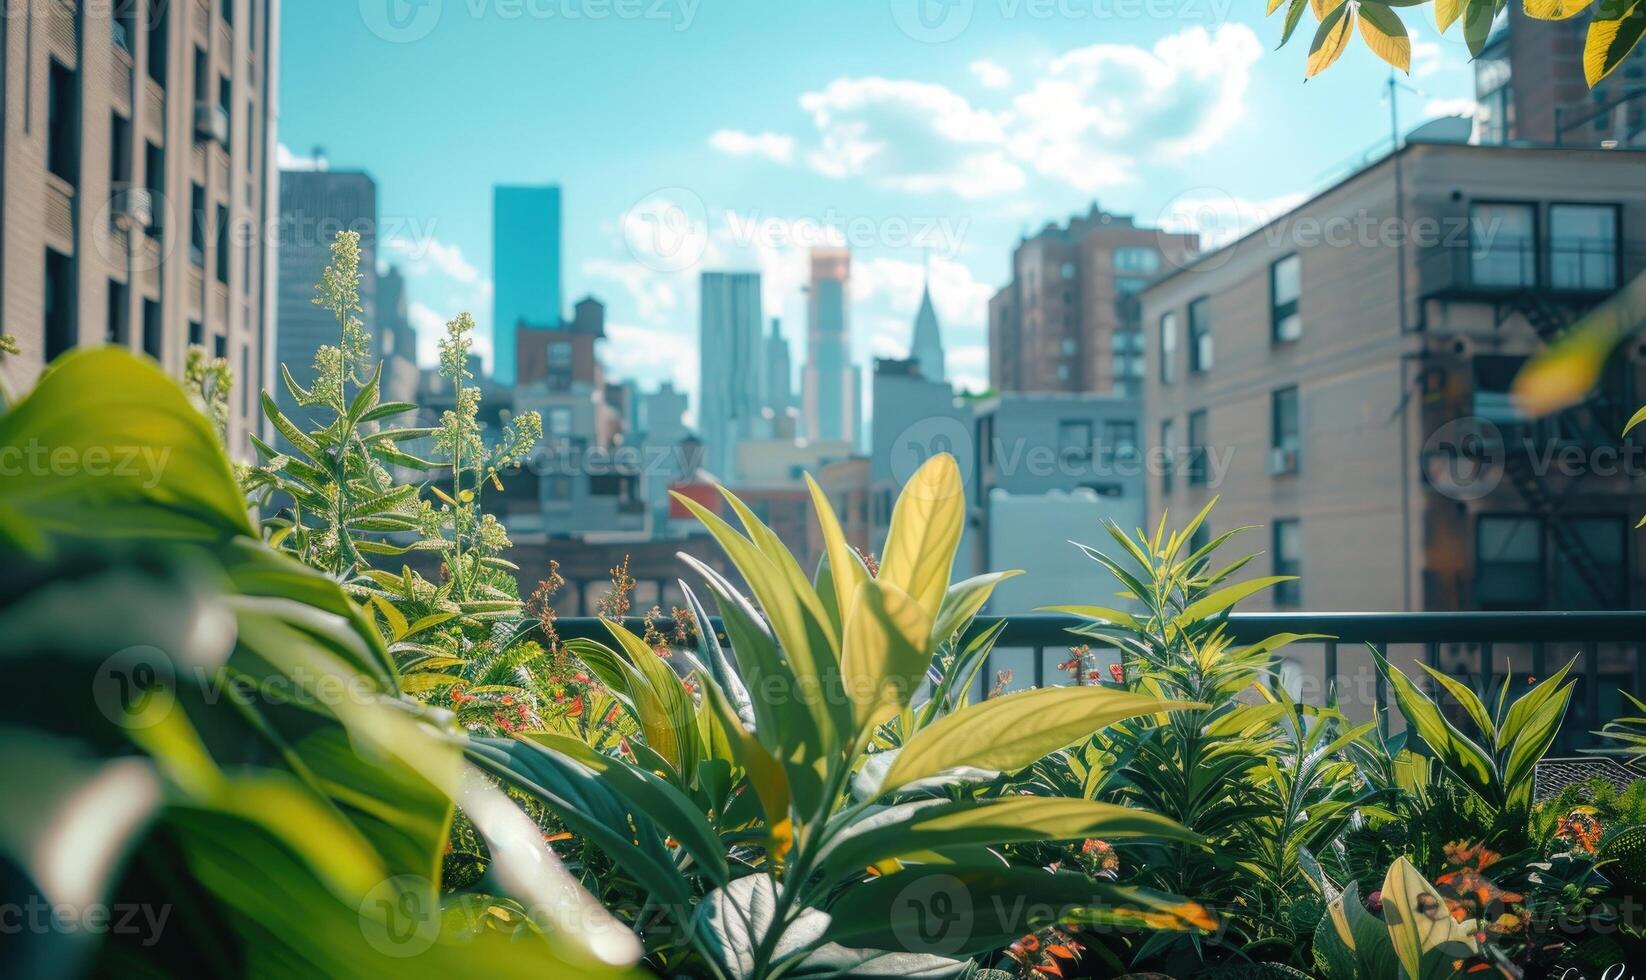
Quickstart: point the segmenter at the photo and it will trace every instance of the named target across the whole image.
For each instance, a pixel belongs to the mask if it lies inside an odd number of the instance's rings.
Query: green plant
[[[1479,956],[1481,948],[1474,935],[1477,923],[1455,919],[1439,891],[1402,857],[1391,865],[1376,898],[1382,914],[1375,914],[1362,904],[1357,883],[1350,883],[1330,903],[1315,932],[1313,945],[1317,971],[1328,980],[1423,980],[1456,976],[1458,962]]]
[[[1099,836],[1109,840],[1167,839],[1198,847],[1198,838],[1170,820],[1144,810],[1085,800],[981,796],[975,787],[998,773],[1016,771],[1114,721],[1184,707],[1146,694],[1087,687],[1028,691],[969,706],[946,695],[913,705],[916,689],[935,658],[952,674],[976,668],[957,640],[999,577],[948,583],[964,513],[959,473],[952,458],[939,455],[912,477],[898,500],[877,575],[850,549],[821,489],[811,486],[828,557],[810,580],[770,529],[732,494],[725,495],[747,535],[695,502],[681,497],[720,543],[753,593],[752,600],[706,566],[696,566],[716,600],[731,647],[730,660],[706,637],[692,679],[701,701],[640,637],[608,621],[615,647],[577,642],[570,646],[615,694],[641,730],[628,761],[552,735],[477,743],[473,756],[543,801],[575,831],[598,841],[674,928],[654,931],[660,965],[738,977],[957,972],[964,956],[990,950],[1051,921],[1084,921],[1193,930],[1214,924],[1199,905],[1077,873],[1003,864],[995,850],[1014,843]],[[907,897],[929,893],[966,905],[968,926],[922,933],[932,909]],[[965,689],[947,675],[938,692]]]
[[[0,762],[6,786],[30,788],[0,800],[0,847],[9,870],[2,886],[9,908],[46,903],[74,927],[25,930],[3,953],[9,972],[53,971],[155,976],[217,974],[441,977],[475,971],[502,976],[623,973],[641,949],[560,866],[522,812],[463,761],[461,736],[445,717],[401,698],[387,646],[337,582],[263,545],[210,423],[156,366],[117,348],[73,352],[54,363],[35,389],[0,418],[0,444],[45,444],[78,458],[126,447],[157,465],[146,472],[95,466],[0,473],[0,538],[8,558],[0,569],[0,657],[13,681],[43,696],[8,700],[0,730]],[[440,897],[441,857],[458,797],[497,860],[485,891]],[[176,910],[150,933],[97,928],[97,909]]]
[[[1122,654],[1119,686],[1142,694],[1201,704],[1166,716],[1136,718],[1097,735],[1078,763],[1078,793],[1090,798],[1123,800],[1175,819],[1212,844],[1211,850],[1172,845],[1144,848],[1142,878],[1156,887],[1197,898],[1219,911],[1227,928],[1221,941],[1253,957],[1267,947],[1283,958],[1294,948],[1299,923],[1293,907],[1316,908],[1319,888],[1306,872],[1311,853],[1334,839],[1366,796],[1343,750],[1372,727],[1349,728],[1336,712],[1300,705],[1270,682],[1276,651],[1303,636],[1279,635],[1245,647],[1232,643],[1221,623],[1240,600],[1287,579],[1265,576],[1228,584],[1250,557],[1214,568],[1216,552],[1244,529],[1231,530],[1192,551],[1187,545],[1212,510],[1210,504],[1183,529],[1167,534],[1165,517],[1152,535],[1139,531],[1135,538],[1111,523],[1106,528],[1115,546],[1112,553],[1080,546],[1114,576],[1131,611],[1099,606],[1049,607],[1087,621],[1073,631],[1084,640],[1112,646]],[[1157,953],[1176,940],[1162,934],[1144,953]],[[1313,913],[1301,917],[1312,929]],[[1205,954],[1196,942],[1194,960]]]

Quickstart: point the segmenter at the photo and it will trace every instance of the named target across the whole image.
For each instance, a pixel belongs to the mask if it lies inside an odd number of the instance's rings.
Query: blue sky
[[[568,303],[590,292],[608,303],[607,363],[618,376],[696,388],[696,274],[703,269],[761,269],[769,315],[780,315],[797,352],[803,349],[805,245],[843,239],[854,249],[853,337],[858,360],[903,353],[928,264],[952,372],[962,384],[983,384],[985,301],[1005,279],[1017,236],[1096,202],[1151,224],[1217,214],[1222,227],[1272,214],[1351,167],[1388,132],[1387,69],[1357,43],[1325,76],[1303,82],[1308,24],[1285,50],[1274,51],[1280,25],[1251,0],[289,0],[283,6],[279,127],[284,156],[296,167],[319,145],[334,168],[363,168],[378,180],[384,258],[403,267],[425,352],[443,320],[467,308],[490,330],[491,187],[498,182],[558,182],[564,193],[564,293]],[[1441,39],[1427,22],[1414,26],[1414,67],[1398,105],[1405,124],[1467,104],[1473,84],[1458,30]]]

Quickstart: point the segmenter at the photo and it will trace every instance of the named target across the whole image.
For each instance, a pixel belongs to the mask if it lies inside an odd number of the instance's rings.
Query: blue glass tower
[[[561,188],[551,186],[497,186],[494,190],[493,274],[494,278],[493,377],[499,384],[512,385],[516,379],[516,333],[522,320],[537,328],[558,329],[562,321],[561,274]]]

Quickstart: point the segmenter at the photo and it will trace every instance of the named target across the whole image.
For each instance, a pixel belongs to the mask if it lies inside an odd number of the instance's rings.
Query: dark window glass
[[[1193,373],[1202,373],[1210,370],[1213,364],[1214,350],[1209,313],[1209,299],[1203,297],[1192,302],[1188,307],[1189,330],[1189,370]]]
[[[1301,287],[1301,268],[1300,257],[1294,254],[1281,259],[1271,266],[1271,319],[1272,339],[1276,342],[1288,342],[1298,339],[1301,335],[1302,325],[1298,310]]]
[[[219,204],[216,208],[216,221],[214,229],[216,237],[216,276],[218,281],[226,284],[229,280],[231,241],[231,230],[229,224],[229,212],[227,206]]]
[[[143,302],[143,346],[145,353],[159,361],[163,358],[163,341],[161,308],[159,302],[146,298]]]
[[[128,288],[123,284],[110,279],[107,289],[107,314],[106,339],[109,344],[124,346],[128,344],[129,333],[128,314]]]
[[[191,184],[191,212],[190,259],[197,266],[203,265],[205,260],[206,236],[206,225],[207,219],[204,187],[198,184]]]
[[[1536,609],[1544,606],[1546,593],[1543,544],[1544,538],[1543,520],[1534,516],[1503,516],[1483,515],[1477,519],[1475,550],[1475,602],[1481,609]]]
[[[1162,462],[1161,477],[1161,493],[1167,495],[1171,494],[1174,489],[1174,478],[1176,466],[1174,422],[1170,419],[1163,419],[1160,425],[1160,454]]]
[[[47,141],[47,165],[51,173],[72,184],[77,182],[79,158],[77,73],[54,59],[50,62],[48,86]]]
[[[1552,204],[1549,208],[1549,249],[1550,283],[1554,288],[1609,292],[1618,286],[1618,209],[1610,205]]]
[[[72,259],[49,248],[46,252],[44,294],[44,315],[45,359],[49,362],[76,345],[76,306]]]
[[[149,20],[148,37],[148,76],[164,90],[167,79],[169,48],[169,11],[170,3],[165,0],[150,0],[148,16]]]
[[[1188,452],[1187,465],[1189,486],[1206,486],[1208,478],[1207,455],[1208,422],[1207,413],[1204,409],[1190,412],[1188,416],[1187,448]]]
[[[1300,521],[1294,519],[1278,519],[1273,523],[1272,534],[1273,574],[1280,576],[1301,576],[1302,536]],[[1278,582],[1274,592],[1274,601],[1279,605],[1298,606],[1302,600],[1302,580]]]
[[[1178,328],[1176,313],[1166,313],[1161,316],[1159,323],[1159,344],[1160,350],[1159,379],[1162,384],[1170,384],[1175,381],[1178,343]]]

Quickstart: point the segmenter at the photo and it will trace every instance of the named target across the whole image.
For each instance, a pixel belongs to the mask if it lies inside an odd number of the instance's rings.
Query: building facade
[[[377,312],[374,336],[378,358],[383,362],[383,377],[381,383],[382,401],[414,401],[420,378],[416,352],[417,342],[416,333],[410,321],[405,277],[398,267],[392,266],[377,278]]]
[[[849,308],[850,298],[850,253],[846,248],[821,246],[811,249],[808,294],[807,359],[803,376],[803,418],[808,438],[832,441],[857,439],[861,415],[861,377],[852,361]]]
[[[765,348],[762,331],[761,278],[758,272],[703,272],[700,278],[699,431],[707,450],[707,467],[719,480],[729,483],[736,476],[737,443],[754,436],[764,407]]]
[[[1518,415],[1507,391],[1527,357],[1646,268],[1639,242],[1646,223],[1646,152],[1414,143],[1350,176],[1272,223],[1156,282],[1142,294],[1149,353],[1146,434],[1171,465],[1154,467],[1148,485],[1150,522],[1168,510],[1179,525],[1216,496],[1210,531],[1254,524],[1266,529],[1242,550],[1266,552],[1255,571],[1303,577],[1252,602],[1322,610],[1451,610],[1529,608],[1630,608],[1643,597],[1643,568],[1626,532],[1646,507],[1637,472],[1603,461],[1635,452],[1619,439],[1628,408],[1639,402],[1643,350],[1631,343],[1615,356],[1597,395],[1577,409],[1537,423]]]
[[[989,302],[990,385],[998,392],[1078,392],[1135,394],[1140,390],[1143,370],[1141,323],[1136,295],[1149,280],[1198,250],[1198,236],[1137,226],[1131,217],[1104,212],[1094,204],[1089,213],[1071,218],[1065,226],[1049,222],[1040,232],[1019,242],[1012,255],[1011,280]]]
[[[493,313],[493,375],[500,385],[510,385],[516,380],[516,335],[523,323],[537,325],[536,329],[551,329],[562,322],[562,200],[559,186],[499,186],[494,188],[493,239],[494,308]]]
[[[257,425],[256,391],[267,384],[272,303],[267,286],[273,250],[270,228],[279,0],[93,4],[32,0],[10,5],[0,23],[0,225],[0,320],[24,352],[6,361],[6,386],[25,390],[49,360],[75,347],[113,343],[148,353],[172,373],[180,373],[191,343],[227,360],[236,377],[227,439],[236,456],[250,453],[247,436]]]
[[[282,171],[279,190],[280,238],[277,257],[278,283],[275,340],[275,370],[283,363],[305,389],[314,382],[313,356],[320,345],[338,345],[341,331],[332,312],[313,303],[316,287],[332,257],[331,247],[337,232],[357,232],[360,236],[361,320],[372,327],[379,323],[377,299],[377,194],[375,182],[369,175],[358,171]],[[303,415],[284,383],[270,386],[281,411],[297,420]]]

